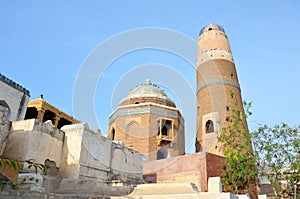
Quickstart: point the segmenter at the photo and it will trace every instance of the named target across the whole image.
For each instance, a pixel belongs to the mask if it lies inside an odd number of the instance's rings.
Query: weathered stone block
[[[19,174],[19,183],[23,186],[29,187],[31,191],[34,191],[42,193],[46,191],[45,190],[43,187],[43,176],[41,174],[37,173],[21,173],[23,174]]]
[[[221,179],[220,177],[210,177],[208,180],[208,192],[211,193],[220,193],[222,192],[222,188]]]

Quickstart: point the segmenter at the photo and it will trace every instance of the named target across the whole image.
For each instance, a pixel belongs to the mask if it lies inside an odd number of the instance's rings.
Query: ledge
[[[10,79],[0,73],[0,80],[13,88],[19,91],[24,93],[26,95],[30,97],[30,91],[28,90],[24,87]]]

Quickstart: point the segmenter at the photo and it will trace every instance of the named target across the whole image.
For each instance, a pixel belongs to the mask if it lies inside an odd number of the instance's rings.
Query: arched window
[[[6,102],[5,100],[0,100],[0,106],[1,106],[7,109],[6,114],[5,116],[7,120],[8,120],[12,119],[10,118],[11,116],[11,112],[10,108]]]
[[[115,131],[114,127],[111,131],[111,140],[114,140],[115,138]]]
[[[205,125],[206,131],[206,133],[209,133],[214,132],[214,125],[212,120],[208,120]]]
[[[138,138],[145,136],[144,128],[140,126],[142,125],[137,122],[138,121],[132,120],[132,121],[128,123],[125,129],[125,139],[131,139]]]
[[[158,120],[158,135],[166,136],[170,136],[172,132],[172,121],[170,120],[160,119],[162,120]]]

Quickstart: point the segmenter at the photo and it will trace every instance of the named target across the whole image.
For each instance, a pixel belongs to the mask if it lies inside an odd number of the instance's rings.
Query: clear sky
[[[0,72],[30,90],[32,99],[37,98],[43,92],[45,100],[71,115],[75,112],[72,105],[74,99],[73,91],[81,68],[94,50],[105,41],[125,31],[150,27],[164,28],[178,32],[196,42],[200,30],[205,24],[214,23],[222,25],[229,39],[235,61],[244,100],[253,102],[253,115],[248,121],[251,129],[255,129],[258,123],[265,123],[271,125],[284,121],[291,125],[299,124],[300,102],[299,82],[300,66],[300,11],[300,1],[282,1],[276,0],[270,1],[198,1],[160,0],[142,1],[53,1],[31,1],[1,0],[0,5]],[[144,82],[144,78],[150,78],[164,89],[177,104],[179,108],[184,108],[180,98],[186,94],[160,80],[178,76],[184,80],[173,79],[177,82],[187,83],[195,92],[195,74],[192,66],[178,55],[155,49],[142,49],[121,56],[108,65],[104,73],[96,81],[97,85],[94,102],[95,112],[98,122],[89,124],[92,129],[100,128],[103,134],[107,134],[108,116],[130,89]],[[186,119],[188,139],[192,137],[195,124]],[[116,49],[108,49],[101,55],[105,56]],[[183,117],[188,118],[192,115],[186,110]],[[146,74],[147,70],[156,71],[158,65],[158,72]],[[188,152],[192,152],[193,147],[188,147]],[[89,123],[86,118],[78,118]],[[75,96],[84,98],[86,96]],[[100,68],[102,63],[98,63]]]

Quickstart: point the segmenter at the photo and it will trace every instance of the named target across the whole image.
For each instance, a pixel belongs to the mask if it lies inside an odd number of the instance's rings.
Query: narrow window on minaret
[[[209,133],[214,132],[214,125],[212,120],[208,120],[206,123],[205,128],[206,126],[206,133]]]

